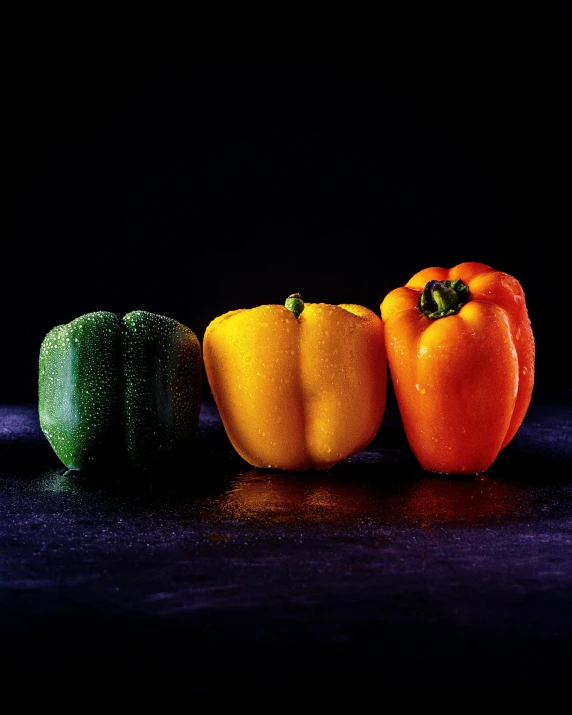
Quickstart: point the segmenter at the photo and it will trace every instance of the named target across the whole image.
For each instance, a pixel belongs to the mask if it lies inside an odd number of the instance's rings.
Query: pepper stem
[[[462,306],[468,302],[469,298],[469,290],[465,283],[459,279],[451,281],[447,280],[440,281],[432,280],[428,282],[420,295],[417,308],[428,317],[432,319],[438,319],[458,312]]]
[[[304,309],[304,303],[302,295],[299,293],[293,293],[286,299],[285,303],[285,307],[291,311],[297,319]]]

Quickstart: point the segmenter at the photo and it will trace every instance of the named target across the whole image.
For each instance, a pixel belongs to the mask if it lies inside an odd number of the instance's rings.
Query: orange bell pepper
[[[374,438],[381,424],[386,404],[387,366],[382,321],[376,313],[362,306],[345,304],[304,303],[300,294],[292,294],[284,305],[263,305],[249,309],[234,310],[217,317],[207,326],[203,341],[203,354],[207,378],[224,427],[231,443],[242,458],[253,466],[294,471],[327,469],[366,447]]]
[[[409,444],[420,465],[427,471],[457,474],[485,472],[514,436],[523,421],[531,399],[534,379],[535,343],[522,287],[516,278],[481,263],[465,262],[448,269],[439,267],[427,268],[415,274],[405,285],[389,292],[380,304],[390,373],[402,421]]]

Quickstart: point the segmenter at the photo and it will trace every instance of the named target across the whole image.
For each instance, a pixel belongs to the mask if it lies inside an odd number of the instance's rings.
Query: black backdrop
[[[208,321],[229,309],[281,302],[296,290],[310,302],[357,302],[377,311],[384,295],[424,267],[476,260],[515,275],[523,285],[537,343],[536,395],[570,396],[572,381],[565,345],[569,332],[567,256],[570,244],[570,115],[566,101],[570,90],[565,18],[534,15],[498,18],[465,19],[438,37],[421,22],[416,35],[404,24],[350,45],[333,40],[317,52],[267,40],[264,46],[196,43],[200,33],[170,30],[59,32],[53,28],[16,33],[4,95],[9,128],[4,137],[7,153],[2,275],[4,302],[0,382],[0,402],[36,401],[39,343],[50,328],[90,311],[144,309],[174,317],[192,328],[201,340]]]

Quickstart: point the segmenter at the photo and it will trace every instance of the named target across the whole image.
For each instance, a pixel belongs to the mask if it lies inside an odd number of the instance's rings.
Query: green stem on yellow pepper
[[[285,307],[293,313],[297,319],[304,309],[304,303],[302,295],[299,293],[293,293],[286,299],[285,303]]]

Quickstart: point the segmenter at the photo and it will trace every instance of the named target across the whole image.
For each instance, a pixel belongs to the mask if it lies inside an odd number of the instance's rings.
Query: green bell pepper
[[[58,457],[68,469],[79,470],[115,463],[147,468],[170,462],[184,456],[194,444],[200,411],[202,372],[202,354],[200,342],[192,330],[174,319],[144,311],[132,311],[121,319],[112,312],[100,311],[83,315],[66,324],[52,328],[42,341],[39,359],[39,416],[41,429]]]

